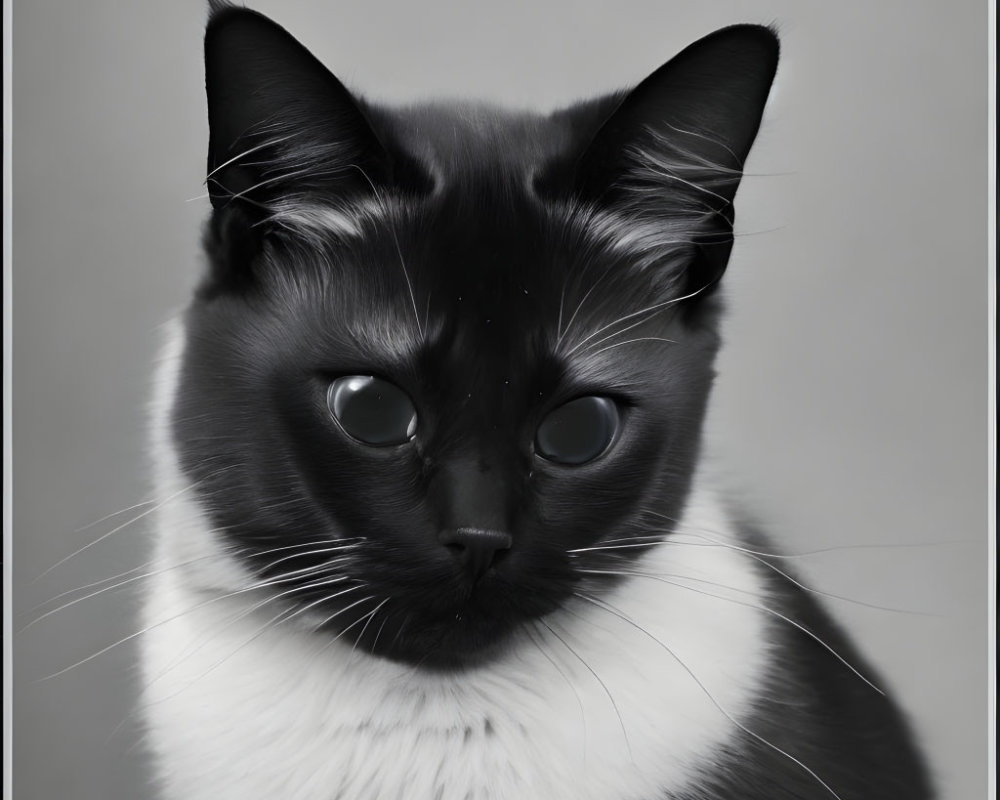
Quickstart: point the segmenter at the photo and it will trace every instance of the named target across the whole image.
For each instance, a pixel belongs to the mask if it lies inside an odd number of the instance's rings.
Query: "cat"
[[[766,539],[731,513],[701,454],[702,427],[719,343],[720,282],[733,244],[733,202],[778,66],[775,31],[750,24],[724,28],[689,46],[633,89],[539,115],[461,104],[388,109],[354,96],[287,31],[257,12],[214,2],[205,36],[211,214],[204,232],[207,271],[164,350],[154,405],[154,473],[163,503],[156,524],[156,572],[146,598],[142,659],[145,725],[160,794],[166,800],[533,800],[731,800],[931,798],[930,778],[905,719],[841,630],[773,557]]]

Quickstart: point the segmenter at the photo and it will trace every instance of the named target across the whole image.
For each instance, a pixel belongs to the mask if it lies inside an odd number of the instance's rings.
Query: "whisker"
[[[562,326],[563,312],[565,297],[566,285],[563,283],[560,294],[560,299],[558,311],[557,326],[557,344],[562,341]]]
[[[392,236],[395,248],[407,287],[414,317],[421,340],[425,334],[425,330],[420,318],[413,285],[406,263],[395,226],[390,222],[387,226]],[[375,197],[384,208],[389,208],[378,188],[365,171],[358,166],[358,170],[368,183]]]
[[[249,638],[238,646],[224,657],[213,664],[207,669],[186,683],[176,691],[166,697],[157,699],[156,704],[165,703],[177,697],[228,661],[274,626],[282,617],[286,617],[290,610],[286,608],[270,619]],[[172,669],[180,662],[176,662],[147,684],[147,688]]]
[[[883,606],[811,587],[803,583],[763,558],[753,554],[745,553],[748,557],[768,568],[795,586],[806,592],[830,599],[834,599],[853,604],[859,606],[884,611],[915,616],[930,617],[935,615],[929,613],[914,610]]]
[[[562,340],[569,332],[578,314],[590,296],[600,283],[606,277],[607,272],[600,275],[594,282],[577,305],[572,315],[567,323],[566,328],[561,337],[557,338],[557,344],[560,344]],[[571,349],[570,354],[574,351]]]
[[[634,312],[624,315],[613,321],[599,328],[583,339],[581,340],[568,351],[567,355],[571,355],[581,348],[592,339],[610,328],[615,326],[629,319],[668,307],[672,305],[694,297],[704,291],[706,287],[701,287],[695,291],[683,296],[660,302]]]
[[[585,352],[590,350],[604,342],[615,338],[633,329],[642,325],[658,313],[654,311],[647,316],[641,318],[627,326],[617,331],[611,333],[594,342],[590,343],[585,350]]]
[[[120,639],[90,655],[52,674],[36,679],[35,683],[47,682],[93,660],[117,647],[135,639],[156,628],[173,621],[206,606],[251,590],[251,588],[243,588],[226,594],[216,596],[193,606],[165,619],[156,622],[140,630],[130,634]]]
[[[36,604],[32,607],[31,611],[37,611],[48,604],[56,602],[62,598],[118,580],[148,568],[157,562],[155,558],[147,561],[142,564],[124,571],[115,575],[64,591]],[[21,629],[23,631],[33,623]]]
[[[155,502],[152,500],[137,504],[136,508],[147,504],[154,503],[151,507],[116,527],[53,564],[33,579],[32,583],[36,583],[63,564],[110,537],[167,505],[178,497],[200,486],[206,481],[222,473],[242,465],[230,465],[214,471],[200,480],[191,483],[163,499]],[[117,515],[113,514],[109,518]]]
[[[690,161],[694,161],[719,173],[746,176],[742,171],[743,161],[725,142],[718,138],[709,136],[702,132],[687,130],[666,122],[664,124],[676,133],[701,139],[726,150],[733,158],[738,168],[728,168],[709,159],[703,155],[699,155],[686,148],[681,148],[677,142],[668,140],[664,135],[652,128],[647,128],[647,134],[668,147],[682,153]]]
[[[394,636],[389,648],[390,650],[394,649],[406,625],[412,619],[412,612],[408,612],[404,618],[403,621],[397,629],[396,635]]]
[[[370,653],[374,655],[381,634],[391,615],[391,613],[385,613],[382,623],[377,631],[370,648]],[[392,599],[391,597],[387,598],[387,602]]]
[[[589,552],[603,551],[622,550],[638,548],[649,548],[664,543],[663,536],[656,536],[656,538],[645,542],[632,542],[629,540],[619,540],[627,543],[620,544],[605,544],[594,546],[571,549],[566,552],[570,554],[579,554]]]
[[[47,616],[82,601],[98,595],[106,591],[110,591],[137,580],[161,574],[174,569],[179,569],[209,558],[214,556],[206,555],[176,563],[161,569],[150,571],[142,575],[137,575],[114,586],[108,586],[85,597],[79,597],[47,613],[24,626],[18,633],[23,632]],[[140,565],[112,576],[64,591],[36,605],[32,610],[37,610],[64,597],[122,579],[146,569],[157,563],[158,559],[153,558]],[[251,552],[241,548],[233,551],[247,558],[262,557],[271,553],[285,551],[292,548],[305,546],[310,543],[299,544],[256,552]]]
[[[390,598],[386,598],[367,615],[367,621],[356,638],[353,646],[352,647],[352,653],[355,651],[360,641],[363,637],[372,620],[381,608],[387,604]]]
[[[74,533],[81,533],[90,529],[121,514],[138,509],[151,504],[156,500],[151,499],[141,501],[128,507],[118,510],[106,515],[95,521],[74,530]]]
[[[46,612],[34,619],[19,630],[18,636],[43,620],[59,612],[67,609],[79,603],[133,583],[137,581],[146,579],[176,569],[186,567],[195,562],[209,557],[201,555],[201,557],[159,569],[146,572],[120,581],[62,604],[55,608]],[[155,563],[151,561],[141,567],[134,569],[115,577],[120,577],[142,569],[150,563]],[[116,578],[111,578],[88,585],[84,590]],[[53,599],[81,590],[76,589],[65,592]]]
[[[371,615],[363,615],[357,619],[345,628],[340,631],[325,644],[314,656],[317,657],[324,653],[346,634],[356,625],[367,618],[370,622]],[[324,621],[324,625],[331,619],[339,614],[344,612],[355,606],[368,601],[376,599],[376,595],[369,595],[342,609],[336,614]],[[358,642],[363,634],[364,628],[352,647],[351,654],[353,655]],[[376,611],[387,603],[390,598],[386,598],[375,610]],[[365,629],[368,623],[366,621]]]
[[[560,674],[569,686],[574,694],[578,704],[584,737],[584,753],[587,749],[588,733],[587,728],[585,707],[575,684],[559,665],[554,656],[550,654],[544,646],[544,634],[537,630],[537,622],[534,627],[524,626],[529,639],[539,651]],[[536,639],[536,634],[541,640]]]
[[[678,174],[678,168],[690,170],[691,166],[683,163],[673,164],[649,157],[647,153],[640,148],[634,147],[628,150],[635,160],[641,163],[644,169],[659,179],[666,178],[674,180],[695,190],[720,200],[724,207],[729,202],[726,197],[694,181],[683,178]],[[712,165],[712,171],[719,171],[717,165]],[[671,149],[681,149],[673,147]]]
[[[205,181],[207,181],[220,171],[237,161],[253,153],[265,148],[274,146],[288,140],[294,138],[294,134],[289,134],[282,137],[269,139],[240,153],[219,165],[206,175]]]
[[[620,725],[630,760],[634,760],[632,753],[631,745],[625,725],[619,708],[610,691],[607,686],[590,665],[543,619],[538,619],[538,623],[542,625],[578,660],[582,663],[600,685],[608,698],[614,710]]]
[[[772,556],[763,554],[726,542],[712,539],[704,535],[682,530],[678,530],[684,535],[696,536],[708,540],[704,543],[688,542],[668,538],[663,540],[665,545],[695,547],[720,547],[742,554],[772,571],[803,591],[819,596],[844,602],[871,609],[915,616],[931,617],[936,615],[925,612],[881,605],[834,593],[814,588],[803,583],[777,566],[766,561]]]
[[[272,569],[283,562],[300,558],[331,553],[338,553],[356,549],[360,546],[356,543],[347,545],[338,545],[327,547],[323,547],[312,550],[306,550],[288,555],[276,560],[267,563],[265,567]],[[313,568],[311,567],[304,567],[294,571],[300,572]],[[253,557],[262,557],[269,553],[253,554]],[[345,556],[338,560],[342,562],[349,560],[349,556]],[[322,566],[332,562],[330,559],[324,561]]]
[[[228,620],[223,627],[207,631],[195,642],[189,645],[173,660],[144,685],[147,689],[157,682],[191,656],[203,649],[207,643],[215,639],[218,634],[225,631],[270,603],[275,602],[295,593],[298,589],[294,588],[287,591],[268,596]],[[280,621],[284,622],[300,614],[321,603],[335,598],[354,590],[360,587],[352,587],[346,590],[330,595],[326,595],[304,606],[296,608],[288,608],[265,625],[265,629],[289,611]],[[256,583],[252,588],[262,588]]]
[[[292,180],[298,177],[314,174],[311,167],[307,166],[301,169],[295,170],[290,170],[261,180],[249,187],[238,192],[232,192],[228,190],[229,196],[227,199],[230,201],[239,199],[250,200],[248,195],[260,188],[282,182]],[[219,181],[213,179],[211,182],[225,189]]]
[[[270,210],[269,206],[244,195],[252,189],[257,187],[255,186],[237,193],[232,190],[216,178],[212,178],[207,181],[222,190],[228,196],[226,199],[230,202],[238,198],[244,202],[262,210],[266,211]],[[263,223],[254,223],[255,226]]]
[[[360,604],[369,600],[374,599],[374,595],[360,599],[328,616],[315,626],[315,630],[320,630],[338,616]],[[334,641],[340,637],[348,628],[340,632],[334,639]],[[360,583],[358,587],[352,587],[352,591],[365,585]],[[348,590],[345,590],[337,595],[346,594]],[[324,600],[331,599],[329,598],[324,598]],[[356,624],[357,621],[351,625]]]
[[[351,537],[348,539],[341,539],[333,540],[325,538],[315,538],[296,542],[292,544],[275,547],[262,550],[253,550],[245,547],[240,550],[250,558],[264,557],[281,552],[286,552],[290,550],[312,547],[317,545],[332,546],[351,544],[362,544],[364,541],[363,537]]]
[[[949,546],[970,544],[971,540],[964,539],[944,540],[929,542],[869,542],[846,545],[835,545],[792,553],[780,553],[766,552],[731,544],[712,537],[710,533],[716,536],[724,536],[720,531],[686,526],[682,526],[683,521],[649,509],[642,509],[642,513],[660,518],[676,525],[670,532],[682,533],[699,536],[711,543],[742,550],[748,553],[772,559],[792,559],[834,552],[873,549],[905,549]]]
[[[765,558],[770,556],[759,558],[751,551],[722,542],[708,542],[704,543],[680,541],[675,539],[659,537],[653,541],[620,544],[616,545],[605,545],[574,549],[566,552],[572,557],[578,556],[584,553],[603,551],[616,551],[643,548],[649,549],[658,545],[688,547],[717,547],[733,550],[753,559],[804,591],[827,598],[834,599],[875,610],[921,617],[933,617],[937,615],[926,612],[889,606],[885,606],[814,588],[799,581],[776,566],[767,562]],[[683,531],[677,531],[689,535],[694,535]]]
[[[798,759],[744,726],[740,723],[716,701],[714,697],[694,674],[692,670],[665,644],[627,616],[606,602],[582,593],[574,592],[575,596],[604,610],[641,632],[666,651],[691,678],[699,687],[718,710],[737,728],[761,743],[793,762],[811,776],[837,800],[843,800],[836,792],[811,769]]]
[[[638,534],[608,539],[601,539],[602,544],[610,544],[618,542],[658,541],[662,541],[663,537],[668,532],[657,532],[646,534]],[[581,548],[578,550],[583,550],[587,548]]]
[[[885,696],[885,692],[864,675],[831,646],[816,634],[798,622],[775,610],[761,604],[745,602],[734,598],[716,594],[679,583],[661,575],[634,571],[580,570],[580,572],[591,574],[609,574],[647,578],[703,595],[767,613],[791,625],[812,639],[833,655],[839,661],[865,683],[878,693]],[[692,581],[717,586],[721,588],[742,593],[750,592],[714,582],[683,575],[669,575],[683,581]]]
[[[663,343],[676,344],[676,341],[660,337],[642,337],[617,343],[603,347],[593,352],[594,356],[611,349],[630,344],[647,341],[654,341]]]
[[[35,578],[35,583],[63,564],[110,537],[161,508],[168,503],[183,494],[195,488],[196,484],[190,484],[159,502],[140,514],[117,526],[108,532],[60,560],[48,568]]]
[[[214,603],[246,593],[281,584],[282,578],[271,581],[259,582],[236,590],[212,597],[205,601],[117,640],[94,653],[56,672],[35,680],[40,683],[53,679],[89,662],[117,647],[135,639],[154,629]],[[269,598],[278,599],[286,594],[307,589],[331,584],[338,581],[325,581],[296,587],[288,592]]]

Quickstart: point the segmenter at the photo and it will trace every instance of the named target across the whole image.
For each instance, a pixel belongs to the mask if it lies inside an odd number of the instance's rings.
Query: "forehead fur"
[[[283,197],[273,203],[271,220],[279,224],[284,247],[298,259],[327,265],[326,271],[364,289],[371,307],[375,305],[371,292],[400,294],[411,312],[410,323],[420,335],[436,311],[446,307],[453,314],[474,313],[502,315],[519,306],[535,312],[533,325],[546,327],[557,342],[575,343],[586,322],[596,323],[603,312],[638,322],[643,309],[662,311],[682,294],[677,280],[691,254],[697,217],[679,206],[676,214],[646,219],[641,213],[623,214],[582,200],[544,196],[534,187],[537,174],[570,143],[574,130],[557,117],[507,113],[489,106],[427,106],[375,117],[387,142],[407,141],[408,156],[417,157],[434,178],[434,191],[422,198],[383,190],[346,203],[332,196]],[[353,275],[336,267],[344,263],[353,264]]]

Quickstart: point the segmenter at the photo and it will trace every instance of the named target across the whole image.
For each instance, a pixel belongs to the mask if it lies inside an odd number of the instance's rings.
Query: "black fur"
[[[767,605],[805,628],[809,634],[774,618],[769,626],[776,657],[764,691],[745,727],[758,736],[741,735],[738,745],[721,752],[711,771],[706,771],[696,787],[675,800],[796,800],[833,797],[810,774],[782,753],[794,754],[796,759],[813,770],[845,800],[889,799],[925,800],[934,796],[926,767],[914,743],[908,724],[892,700],[858,677],[844,662],[884,691],[880,677],[857,650],[850,639],[810,595],[791,582],[797,579],[785,560],[765,558],[760,559],[790,578],[764,567],[770,591]],[[773,546],[753,529],[746,530],[747,547],[758,552],[773,552]],[[821,640],[843,658],[842,662],[817,640]]]
[[[187,315],[187,353],[172,425],[184,472],[195,481],[214,523],[254,573],[274,580],[289,606],[326,617],[327,636],[349,631],[362,649],[428,669],[461,670],[491,656],[524,623],[555,610],[580,584],[601,591],[580,569],[627,564],[643,550],[569,554],[574,549],[628,536],[669,537],[670,529],[649,519],[680,519],[694,472],[718,343],[716,292],[732,243],[732,203],[778,62],[774,32],[753,25],[726,28],[694,44],[631,91],[544,116],[517,115],[475,105],[388,110],[356,98],[287,33],[259,14],[216,4],[206,38],[212,214],[204,236],[210,269]],[[782,655],[751,727],[834,776],[842,799],[929,797],[922,769],[897,711],[809,638],[783,628],[775,632]],[[342,375],[378,375],[406,391],[420,419],[414,441],[391,447],[369,447],[345,435],[326,409],[326,388]],[[816,781],[772,750],[747,737],[684,800],[824,797]],[[533,453],[534,431],[548,412],[585,394],[611,397],[623,420],[610,450],[588,464],[563,467]],[[470,573],[442,533],[466,528],[501,532],[511,540],[483,577]],[[775,579],[781,609],[855,660],[851,647],[810,597]],[[343,594],[317,583],[316,571],[345,589],[365,583],[366,591]],[[308,224],[303,211],[331,214],[331,226]],[[620,238],[641,227],[647,239],[623,248]],[[351,545],[331,567],[329,546]]]

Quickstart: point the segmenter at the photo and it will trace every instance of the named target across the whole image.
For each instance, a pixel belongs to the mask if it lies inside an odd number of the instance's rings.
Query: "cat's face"
[[[187,316],[187,350],[172,421],[181,464],[226,545],[294,620],[379,655],[432,667],[455,667],[481,661],[583,588],[601,591],[595,569],[628,561],[661,536],[680,515],[694,468],[717,342],[712,285],[724,269],[731,239],[731,202],[774,67],[774,38],[761,28],[734,29],[700,55],[677,58],[633,92],[541,119],[467,108],[392,113],[360,105],[282,30],[251,12],[230,9],[214,16],[207,39],[214,213],[205,239],[212,269]],[[737,111],[696,103],[677,74],[704,60],[708,73],[720,73],[734,50],[760,74],[731,78]],[[678,133],[688,116],[712,122],[710,111],[724,118],[715,129]],[[250,50],[269,55],[249,70],[234,61]]]

